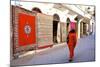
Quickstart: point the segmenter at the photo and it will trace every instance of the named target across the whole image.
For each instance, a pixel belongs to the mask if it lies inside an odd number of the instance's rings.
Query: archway
[[[67,35],[69,31],[70,19],[71,18],[67,18]]]
[[[53,42],[56,43],[57,43],[57,32],[58,24],[60,20],[60,18],[58,14],[54,14],[53,17]]]

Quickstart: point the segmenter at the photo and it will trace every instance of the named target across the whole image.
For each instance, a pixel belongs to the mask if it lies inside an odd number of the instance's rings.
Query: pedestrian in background
[[[73,28],[69,33],[67,37],[67,42],[69,50],[69,54],[70,52],[69,57],[69,61],[70,63],[73,59],[74,55],[74,51],[77,41],[77,39],[76,32]]]

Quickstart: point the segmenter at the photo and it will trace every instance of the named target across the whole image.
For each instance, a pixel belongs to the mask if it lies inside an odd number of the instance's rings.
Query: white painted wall
[[[49,4],[40,3],[34,2],[35,3],[31,2],[20,2],[19,5],[20,3],[21,7],[25,8],[29,10],[32,10],[33,7],[37,7],[40,8],[43,13],[48,15],[52,15],[52,16],[56,13],[59,15],[61,23],[62,22],[66,22],[66,21],[68,10],[67,10],[63,12],[57,9],[53,8],[53,5],[55,5],[51,3]],[[12,2],[13,5],[16,3]],[[17,5],[18,5],[18,4],[17,4]]]
[[[80,19],[78,23],[78,40],[80,37],[80,24],[83,19]]]

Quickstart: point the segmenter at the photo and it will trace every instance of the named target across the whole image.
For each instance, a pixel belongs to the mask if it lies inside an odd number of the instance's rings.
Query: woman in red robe
[[[74,56],[74,49],[76,45],[77,41],[77,38],[76,33],[74,29],[72,29],[69,33],[67,38],[67,42],[70,54],[69,55],[69,59],[70,57],[69,61],[72,61]]]

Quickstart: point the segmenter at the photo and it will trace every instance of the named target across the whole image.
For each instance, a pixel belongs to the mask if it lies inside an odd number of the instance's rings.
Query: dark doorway
[[[57,29],[58,31],[57,27],[58,29],[58,24],[60,20],[59,15],[58,14],[54,14],[53,19],[53,42],[56,43],[57,43]]]
[[[86,33],[87,29],[87,25],[84,21],[83,26],[83,34],[86,35],[87,35],[87,31]]]
[[[68,35],[69,30],[70,20],[70,18],[67,18],[67,31],[66,31]]]

